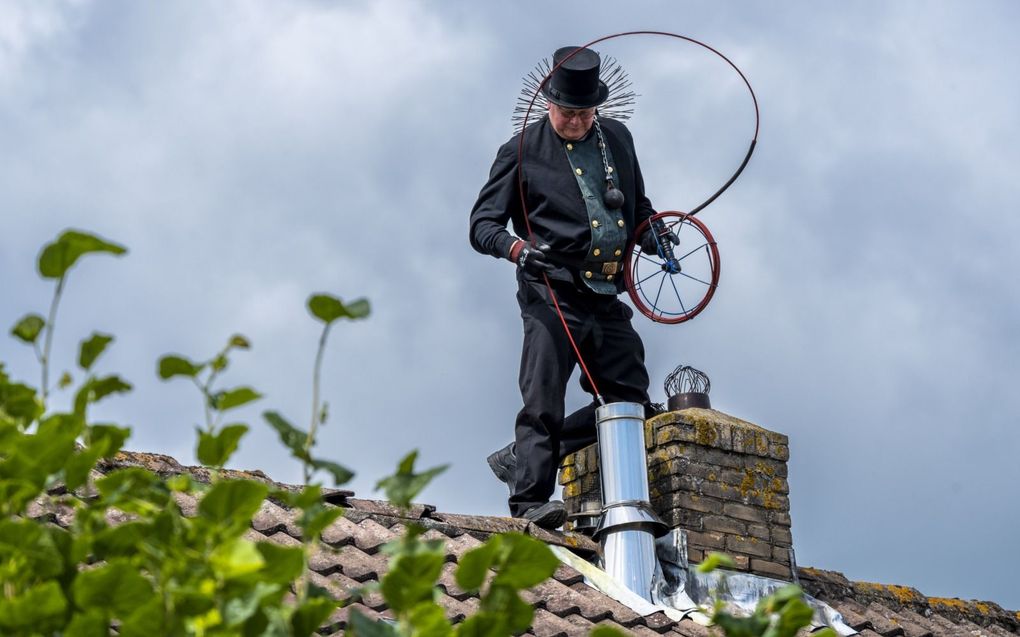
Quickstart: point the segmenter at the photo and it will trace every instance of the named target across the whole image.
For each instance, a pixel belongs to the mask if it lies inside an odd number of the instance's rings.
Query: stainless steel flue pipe
[[[596,415],[599,443],[599,459],[603,501],[602,518],[593,536],[602,543],[605,571],[617,581],[647,600],[651,602],[651,587],[656,561],[654,538],[668,532],[668,526],[655,514],[650,506],[644,428],[644,406],[638,403],[618,402],[604,405],[597,409]]]

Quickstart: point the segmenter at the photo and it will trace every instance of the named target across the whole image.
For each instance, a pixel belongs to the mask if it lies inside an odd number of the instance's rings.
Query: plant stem
[[[55,325],[55,319],[65,280],[65,276],[61,276],[58,280],[51,305],[47,322],[45,327],[46,331],[45,343],[41,360],[42,374],[42,384],[41,388],[42,396],[42,401],[45,405],[48,395],[48,385],[49,365],[52,343],[52,337]]]
[[[331,325],[331,323],[327,323],[324,328],[320,338],[313,371],[313,394],[311,423],[304,447],[306,455],[309,455],[314,442],[320,420],[320,385],[321,367],[326,343]],[[309,477],[306,470],[306,487]]]

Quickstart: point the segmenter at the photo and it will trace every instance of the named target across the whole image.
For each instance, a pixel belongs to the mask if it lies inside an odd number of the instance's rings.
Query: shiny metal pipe
[[[602,516],[594,537],[602,542],[604,569],[610,576],[646,600],[651,601],[651,585],[656,563],[654,538],[665,533],[668,529],[650,507],[644,432],[644,408],[642,404],[619,402],[601,406],[595,411],[599,441],[599,458],[603,500]]]
[[[620,403],[607,404],[598,408],[596,414],[599,444],[599,455],[603,500],[604,506],[626,501],[649,501],[644,430],[644,407],[637,403]]]

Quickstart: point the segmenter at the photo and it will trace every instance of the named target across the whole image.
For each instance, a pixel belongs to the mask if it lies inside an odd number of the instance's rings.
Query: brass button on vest
[[[591,279],[593,275],[594,274],[590,271],[586,271],[585,273],[585,277],[589,279]]]
[[[610,274],[606,276],[606,280],[608,281],[612,281],[614,277],[614,275]]]
[[[622,255],[622,250],[620,249],[616,249],[614,253],[614,255],[618,257]]]
[[[592,226],[596,228],[600,227],[598,226],[600,225],[598,220],[593,220],[592,222]]]
[[[594,257],[595,256],[599,256],[601,254],[601,250],[599,248],[595,248],[592,253]]]
[[[566,143],[566,148],[568,151],[572,151],[574,147],[573,148],[573,144],[569,143],[567,145]]]
[[[621,220],[618,220],[617,225],[622,228],[623,227],[625,226],[625,222],[623,219],[619,219]]]
[[[578,167],[575,171],[578,176],[579,176],[583,175],[583,171],[582,168]]]

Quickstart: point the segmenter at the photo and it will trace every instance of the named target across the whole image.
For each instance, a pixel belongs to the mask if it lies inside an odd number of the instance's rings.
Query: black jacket
[[[551,247],[553,257],[569,261],[583,261],[588,253],[591,240],[588,213],[579,187],[563,148],[564,141],[556,134],[547,116],[527,127],[523,152],[522,179],[532,233],[530,237],[522,214],[517,175],[520,132],[499,148],[487,182],[481,190],[470,215],[470,242],[475,251],[506,259],[516,238],[507,231],[507,222],[512,222],[513,231],[518,237]],[[599,122],[613,155],[616,185],[626,195],[622,213],[628,236],[632,236],[637,226],[655,212],[644,192],[644,185],[630,132],[618,121],[602,118]],[[576,282],[574,271],[558,267],[551,276],[557,279]],[[622,291],[622,277],[616,281]]]

